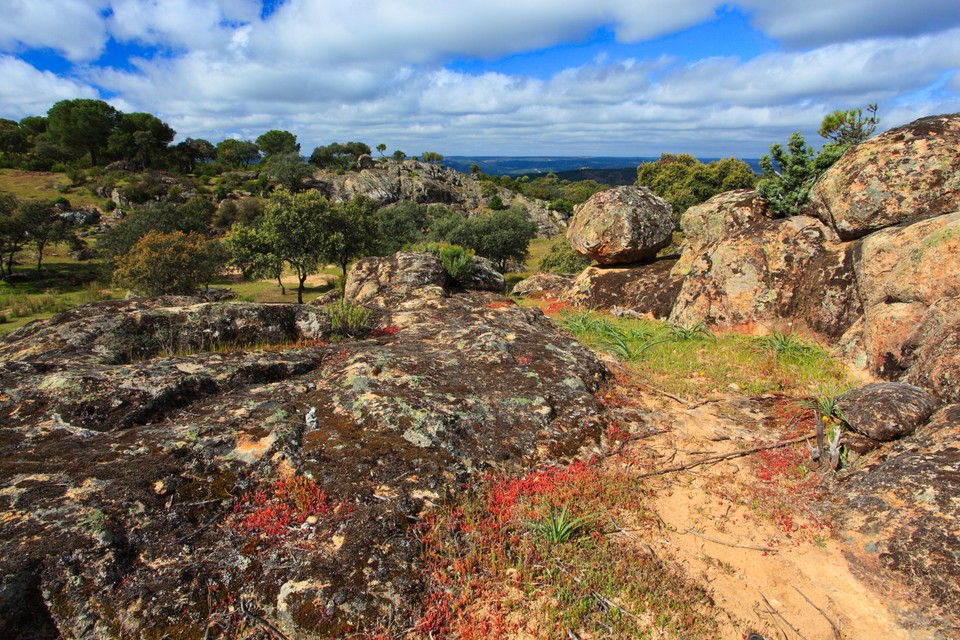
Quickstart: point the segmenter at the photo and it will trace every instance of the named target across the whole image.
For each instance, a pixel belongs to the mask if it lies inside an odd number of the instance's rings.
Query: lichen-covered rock
[[[588,267],[576,278],[562,294],[562,299],[581,307],[607,309],[617,306],[662,319],[669,316],[680,291],[682,279],[674,273],[676,259],[659,259],[652,263],[630,267]]]
[[[886,132],[851,149],[818,180],[810,193],[809,212],[834,228],[842,239],[850,240],[862,237],[873,231],[899,224],[918,221],[960,209],[960,114],[926,117]]]
[[[353,267],[348,274],[345,286],[344,300],[362,305],[388,306],[398,301],[413,297],[434,298],[442,296],[448,277],[437,257],[430,253],[419,253],[401,252],[385,258],[372,257],[359,260]]]
[[[577,206],[567,229],[567,238],[575,251],[604,265],[633,263],[653,258],[662,249],[669,245],[675,225],[671,206],[646,187],[625,186],[597,193],[585,202]]]
[[[901,383],[886,382],[871,384],[846,392],[837,399],[837,407],[847,424],[857,432],[875,441],[884,442],[895,440],[911,434],[929,418],[934,408],[934,401],[930,394],[918,387]]]
[[[562,274],[546,273],[537,273],[519,282],[513,287],[512,294],[525,296],[540,295],[547,293],[554,293],[558,294],[567,288],[574,281],[574,276]]]
[[[718,194],[700,205],[689,207],[681,217],[680,225],[686,242],[699,246],[721,241],[737,231],[755,226],[759,220],[765,217],[765,206],[763,200],[755,190],[743,189]]]
[[[868,582],[881,583],[885,589],[905,590],[914,608],[901,613],[922,619],[943,629],[958,628],[960,621],[960,533],[955,524],[960,520],[960,472],[960,404],[943,407],[911,437],[890,445],[888,454],[852,475],[843,485],[843,534],[848,543],[848,559],[857,573]],[[904,586],[895,584],[898,577]]]
[[[860,295],[864,308],[864,344],[870,369],[883,378],[913,382],[931,390],[944,402],[960,401],[960,322],[960,213],[953,213],[899,228],[886,229],[872,234],[862,241],[854,263]]]
[[[383,283],[365,298],[381,305],[371,339],[332,343],[322,310],[305,306],[197,304],[195,300],[118,302],[91,305],[33,325],[2,339],[0,384],[0,637],[202,637],[210,622],[245,610],[289,637],[341,637],[355,631],[357,621],[372,620],[404,608],[422,594],[416,522],[423,509],[462,487],[474,473],[572,456],[599,435],[597,389],[606,372],[593,353],[558,331],[538,310],[503,304],[499,295],[477,293],[422,296],[422,287],[439,287],[436,273],[419,255],[407,254],[382,268]],[[183,328],[188,317],[192,337],[231,329],[239,342],[197,343],[187,352],[166,353],[156,326]],[[282,325],[273,341],[269,325],[259,325],[260,342],[247,345],[240,325],[261,313]],[[128,362],[116,357],[127,349],[108,347],[122,327],[139,356]]]
[[[794,319],[830,335],[841,335],[857,320],[860,310],[855,290],[851,287],[852,267],[844,247],[830,244],[834,234],[816,219],[802,216],[778,220],[769,219],[750,206],[733,208],[724,206],[725,210],[736,212],[735,216],[718,213],[716,219],[732,218],[732,226],[726,234],[708,230],[714,225],[703,225],[705,230],[686,246],[671,274],[682,282],[670,320],[682,324],[701,321],[728,326],[756,324],[783,319]],[[715,219],[701,214],[700,219]],[[746,203],[756,202],[748,196]]]
[[[473,268],[469,273],[457,279],[457,284],[468,290],[479,291],[486,291],[496,293],[504,293],[506,286],[503,275],[496,268],[493,262],[486,258],[476,255],[473,259]]]
[[[421,204],[441,204],[466,213],[482,211],[487,201],[478,180],[441,165],[409,160],[398,162],[390,159],[370,160],[357,170],[339,174],[328,171],[317,171],[312,185],[334,201],[346,201],[358,195],[373,199],[383,206],[399,202],[411,202]],[[566,215],[550,209],[547,202],[525,197],[498,186],[498,193],[505,203],[521,205],[527,209],[532,220],[537,224],[539,237],[549,238],[566,229]]]

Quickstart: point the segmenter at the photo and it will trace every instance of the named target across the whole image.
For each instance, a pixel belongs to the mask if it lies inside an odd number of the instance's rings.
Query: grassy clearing
[[[538,238],[534,238],[530,243],[527,256],[520,271],[508,272],[504,276],[508,291],[516,284],[522,280],[535,274],[538,272],[538,265],[543,256],[548,252],[552,243],[552,239]]]
[[[626,365],[640,372],[653,383],[671,393],[686,397],[694,397],[731,389],[757,395],[780,393],[807,395],[819,393],[824,389],[842,390],[852,384],[847,370],[819,345],[796,336],[756,338],[729,331],[714,334],[701,325],[681,326],[644,319],[621,319],[590,312],[569,312],[559,316],[559,323],[590,347],[612,353]]]
[[[101,207],[104,203],[104,199],[94,196],[87,187],[71,187],[71,180],[63,173],[41,172],[31,172],[14,169],[0,169],[0,191],[6,191],[11,193],[21,200],[36,200],[51,201],[59,197],[66,197],[74,207]]]

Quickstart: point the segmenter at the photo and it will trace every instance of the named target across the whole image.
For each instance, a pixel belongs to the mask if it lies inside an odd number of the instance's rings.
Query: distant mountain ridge
[[[588,170],[635,169],[640,163],[656,161],[660,157],[546,156],[445,156],[443,164],[462,172],[468,173],[470,166],[476,164],[483,173],[490,175],[529,175],[566,172],[581,171],[586,174]],[[742,158],[756,172],[760,172],[759,159],[751,158]],[[715,161],[721,158],[698,158],[705,163]],[[588,174],[582,179],[590,179]]]

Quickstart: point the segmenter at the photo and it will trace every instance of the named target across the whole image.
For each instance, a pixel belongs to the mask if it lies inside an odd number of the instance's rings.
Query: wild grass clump
[[[370,326],[371,312],[365,308],[346,300],[341,300],[328,305],[324,309],[330,320],[331,332],[342,337],[357,337],[367,332]]]
[[[58,296],[50,294],[9,294],[0,296],[0,309],[4,309],[6,314],[13,318],[18,318],[36,315],[62,312],[73,306]]]
[[[81,305],[111,299],[113,295],[111,290],[95,280],[84,285],[82,289],[76,294],[75,298],[76,304]]]

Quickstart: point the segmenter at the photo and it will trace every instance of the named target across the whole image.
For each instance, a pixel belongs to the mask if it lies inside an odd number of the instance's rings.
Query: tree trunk
[[[37,243],[37,270],[38,274],[42,272],[42,266],[43,250],[46,243]]]
[[[305,288],[304,284],[307,277],[306,273],[302,274],[298,273],[299,286],[298,289],[298,304],[303,304],[303,293]]]
[[[281,275],[278,271],[277,275],[277,279],[279,287],[280,285],[281,291],[281,295],[283,296],[286,294],[284,285],[283,284],[281,279]]]

